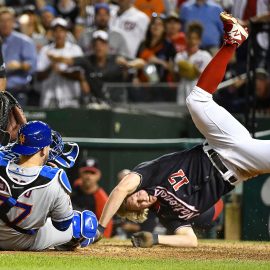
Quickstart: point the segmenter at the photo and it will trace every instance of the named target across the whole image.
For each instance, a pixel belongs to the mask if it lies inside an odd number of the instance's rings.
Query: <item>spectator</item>
[[[35,7],[33,6],[28,6],[24,8],[23,13],[19,16],[18,20],[20,32],[28,36],[32,39],[36,46],[37,51],[38,51],[42,48],[41,47],[47,44],[47,41],[44,35],[45,34],[45,30],[41,24],[40,24],[38,16],[35,13]]]
[[[148,64],[153,64],[157,67],[158,77],[158,82],[168,82],[171,80],[170,73],[170,61],[173,61],[176,53],[174,46],[170,42],[166,40],[165,19],[162,15],[159,15],[153,12],[151,21],[147,30],[145,41],[140,45],[138,52],[137,57],[142,59]],[[147,81],[150,80],[142,74],[141,75],[141,81]]]
[[[207,51],[201,50],[199,49],[201,44],[203,29],[201,24],[195,22],[188,25],[187,36],[187,47],[185,51],[177,53],[175,60],[176,70],[180,76],[180,81],[178,89],[177,98],[177,103],[184,106],[186,98],[189,94],[196,84],[198,78],[212,57]]]
[[[40,16],[42,25],[44,27],[45,31],[45,38],[47,41],[47,43],[51,42],[53,39],[51,25],[52,21],[54,20],[57,15],[57,13],[54,7],[49,5],[47,5],[43,7],[40,12]]]
[[[24,6],[33,5],[35,5],[36,0],[4,0],[6,1],[2,1],[4,2],[6,6],[11,7],[13,8],[16,14],[20,14],[23,10]]]
[[[109,5],[105,3],[98,3],[100,4],[96,4],[94,8],[95,12],[95,24],[92,28],[88,28],[83,34],[79,42],[79,44],[82,48],[84,52],[88,53],[92,53],[93,52],[93,48],[91,47],[92,41],[92,36],[95,31],[100,30],[106,31],[109,35],[109,41],[110,53],[113,54],[119,55],[128,56],[128,50],[127,46],[126,41],[122,35],[119,32],[113,31],[109,29],[110,11]]]
[[[41,83],[41,107],[57,107],[61,108],[68,107],[79,107],[79,102],[81,95],[79,80],[81,78],[79,69],[69,68],[66,66],[68,65],[55,63],[50,60],[50,57],[63,56],[72,56],[77,57],[82,55],[82,51],[80,47],[67,41],[67,30],[68,24],[63,18],[55,18],[52,23],[52,27],[54,39],[54,43],[44,46],[40,51],[38,59],[38,78]]]
[[[29,5],[24,7],[21,15],[23,15],[25,14],[29,16],[30,21],[31,25],[33,28],[33,32],[40,34],[42,34],[44,33],[44,29],[41,23],[40,22],[38,14],[36,12],[36,7],[33,5]]]
[[[57,14],[57,13],[56,9],[53,6],[47,5],[43,7],[43,8],[41,11],[41,22],[45,30],[45,39],[47,44],[52,42],[54,41],[53,32],[51,27],[52,21],[56,18]],[[72,42],[70,43],[75,43],[77,42],[69,30],[67,33],[67,41]]]
[[[79,43],[80,39],[82,38],[83,34],[86,30],[85,22],[81,17],[77,17],[77,20],[76,18],[75,24],[73,28],[73,34],[77,44],[81,47]]]
[[[47,5],[43,7],[40,12],[41,12],[40,17],[41,15],[41,22],[46,31],[51,29],[51,24],[53,20],[54,20],[57,15],[57,13],[54,7],[49,5]]]
[[[172,81],[172,70],[173,62],[176,52],[174,46],[166,38],[165,25],[164,16],[153,13],[151,21],[148,27],[145,40],[141,44],[138,51],[137,59],[129,61],[123,58],[118,59],[118,63],[123,65],[127,67],[138,69],[138,78],[139,82],[149,82],[151,83],[168,82]],[[144,99],[139,101],[164,101],[170,99],[167,95],[169,92],[162,88],[156,86],[150,91],[144,89],[141,91],[144,91],[143,96],[137,91],[133,93],[137,95],[139,93],[139,97],[132,97],[132,99],[136,99],[137,102],[140,97]]]
[[[30,84],[32,80],[32,75],[35,71],[36,67],[36,58],[37,58],[35,46],[33,42],[30,38],[23,34],[17,32],[13,30],[14,25],[15,21],[15,13],[12,8],[2,7],[0,10],[0,35],[3,40],[3,44],[2,47],[4,60],[6,64],[7,78],[7,90],[11,92],[17,99],[22,106],[25,106],[27,103],[27,94],[31,88]]]
[[[77,6],[75,1],[71,0],[55,0],[55,7],[58,14],[59,15],[65,19],[70,23],[75,24],[75,21],[77,17],[79,14],[79,9]]]
[[[79,178],[74,182],[75,189],[72,194],[72,205],[75,210],[82,211],[87,209],[93,211],[96,215],[98,219],[100,218],[103,208],[108,198],[108,196],[101,186],[100,188],[98,183],[100,180],[102,175],[99,166],[98,160],[94,158],[89,157],[83,161],[79,169]],[[112,229],[113,225],[112,220],[107,227],[104,233],[105,237],[110,237],[112,233]]]
[[[92,0],[88,1],[82,0],[77,0],[79,6],[80,12],[80,17],[85,20],[85,23],[86,27],[92,27],[94,26],[95,16],[95,5],[107,3],[109,5],[110,11],[111,14],[115,14],[117,12],[118,8],[119,7],[115,4],[107,0]]]
[[[220,42],[222,38],[223,34],[223,26],[221,21],[219,17],[220,12],[222,12],[222,7],[212,1],[208,0],[198,0],[194,1],[189,1],[183,4],[180,11],[180,17],[183,22],[185,27],[192,21],[196,21],[200,22],[205,30],[203,33],[202,39],[201,48],[209,51],[213,54],[220,46]]]
[[[85,76],[85,83],[86,81],[91,88],[87,92],[91,92],[90,95],[98,99],[102,100],[106,99],[105,95],[102,88],[104,82],[119,82],[123,81],[124,77],[123,72],[120,67],[116,62],[117,56],[109,54],[108,33],[101,30],[99,30],[93,33],[93,38],[92,42],[93,50],[93,54],[86,56],[72,58],[68,57],[54,57],[52,61],[65,63],[69,65],[78,66],[82,68],[84,72]],[[86,98],[90,96],[86,96]]]
[[[145,14],[136,8],[132,5],[133,0],[118,0],[119,9],[117,13],[112,15],[111,19],[110,24],[111,29],[119,32],[125,38],[128,49],[128,53],[127,58],[134,59],[137,53],[138,48],[140,43],[141,43],[145,36],[146,31],[149,23],[149,19],[146,14]]]
[[[172,12],[167,16],[165,21],[167,38],[174,46],[177,52],[180,52],[186,49],[186,40],[184,32],[181,31],[182,26],[178,15],[176,12]]]

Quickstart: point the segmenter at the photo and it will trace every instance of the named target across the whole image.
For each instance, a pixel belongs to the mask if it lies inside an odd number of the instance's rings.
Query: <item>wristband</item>
[[[106,228],[99,224],[98,227],[98,231],[102,234],[104,234],[104,232]]]
[[[159,244],[158,236],[159,235],[155,233],[151,234],[153,235],[153,245],[155,245]]]

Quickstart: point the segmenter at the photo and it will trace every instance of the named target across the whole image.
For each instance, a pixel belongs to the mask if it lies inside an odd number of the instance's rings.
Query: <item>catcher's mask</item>
[[[41,121],[29,121],[29,122],[22,126],[19,131],[18,134],[16,143],[13,146],[11,150],[16,153],[18,154],[25,155],[31,155],[36,153],[45,147],[51,145],[52,141],[52,131],[50,127],[45,123]]]
[[[50,145],[50,149],[48,161],[53,161],[59,156],[63,153],[64,145],[61,135],[57,132],[56,131],[52,131],[52,141]]]
[[[56,162],[59,165],[66,168],[70,168],[74,165],[79,153],[79,147],[76,143],[70,142],[63,142],[63,140],[61,136],[58,132],[52,130],[52,143],[50,144],[50,148],[48,161],[52,162]]]

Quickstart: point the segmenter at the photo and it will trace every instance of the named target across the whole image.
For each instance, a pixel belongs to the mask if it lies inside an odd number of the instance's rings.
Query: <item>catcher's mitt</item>
[[[9,92],[5,91],[1,91],[0,94],[0,144],[3,145],[7,145],[11,140],[11,142],[15,140],[16,140],[18,131],[21,126],[26,123],[26,119],[24,115],[23,111],[19,103],[18,102]]]

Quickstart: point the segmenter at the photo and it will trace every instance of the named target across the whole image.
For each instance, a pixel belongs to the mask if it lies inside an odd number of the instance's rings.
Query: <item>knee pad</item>
[[[79,240],[80,241],[80,245],[81,247],[85,247],[89,245],[94,241],[98,225],[98,222],[96,216],[92,211],[86,210],[82,212],[76,211],[74,211],[74,215],[72,223],[73,225],[73,236],[74,238]]]

